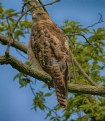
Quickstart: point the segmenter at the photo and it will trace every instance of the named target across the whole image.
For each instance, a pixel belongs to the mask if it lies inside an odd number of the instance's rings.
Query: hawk
[[[68,88],[67,84],[68,76],[68,67],[69,53],[69,49],[67,41],[63,34],[64,33],[61,33],[58,26],[53,22],[51,20],[48,14],[42,10],[37,10],[32,14],[33,24],[31,30],[30,38],[28,46],[28,51],[29,61],[30,61],[32,65],[37,66],[39,70],[43,69],[46,72],[51,75],[52,78],[54,82],[55,91],[57,96],[58,101],[61,107],[64,108],[67,106],[67,92]]]

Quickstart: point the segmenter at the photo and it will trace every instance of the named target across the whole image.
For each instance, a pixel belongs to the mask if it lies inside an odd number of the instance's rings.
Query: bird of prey
[[[42,69],[49,74],[50,74],[54,82],[55,91],[57,96],[58,101],[61,107],[64,108],[67,106],[67,94],[68,88],[67,84],[68,76],[68,70],[69,52],[69,47],[66,39],[64,35],[60,30],[58,26],[51,20],[49,16],[45,11],[41,10],[37,10],[32,14],[33,24],[31,30],[30,38],[28,46],[28,50],[29,60],[33,66],[38,66],[39,69]],[[38,65],[34,64],[37,63]]]

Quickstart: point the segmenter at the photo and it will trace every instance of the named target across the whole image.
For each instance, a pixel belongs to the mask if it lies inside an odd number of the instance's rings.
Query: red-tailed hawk
[[[67,106],[67,89],[68,71],[68,67],[69,49],[68,44],[65,37],[64,36],[60,31],[56,24],[50,20],[50,18],[47,13],[42,10],[36,10],[33,14],[33,23],[31,31],[30,40],[29,39],[28,51],[29,59],[32,65],[38,66],[34,64],[37,63],[40,70],[41,69],[42,69],[49,74],[50,74],[54,82],[55,89],[58,101],[61,107],[64,108]]]

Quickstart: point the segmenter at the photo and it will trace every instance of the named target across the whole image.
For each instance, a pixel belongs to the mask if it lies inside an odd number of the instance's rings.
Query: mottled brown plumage
[[[69,50],[68,45],[66,39],[57,26],[51,21],[49,16],[44,11],[40,10],[36,10],[35,14],[34,12],[33,15],[33,25],[31,31],[30,39],[28,47],[28,52],[29,58],[31,63],[35,65],[36,61],[40,64],[39,69],[41,69],[41,68],[52,76],[54,82],[56,94],[61,107],[64,108],[67,106],[67,89],[68,71],[68,57],[69,59],[68,52]]]

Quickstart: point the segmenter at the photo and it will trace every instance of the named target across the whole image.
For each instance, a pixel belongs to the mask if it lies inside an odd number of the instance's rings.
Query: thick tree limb
[[[52,88],[53,86],[52,79],[48,74],[43,71],[40,71],[29,67],[28,65],[24,64],[18,60],[14,57],[10,55],[9,56],[9,57],[4,56],[0,56],[0,63],[1,65],[5,64],[9,64],[14,68],[21,72],[33,77],[44,82],[45,83],[49,84]],[[104,86],[99,86],[99,87],[87,85],[73,84],[69,84],[68,92],[69,90],[69,92],[82,93],[88,94],[99,95],[105,95],[105,90]]]
[[[52,80],[51,76],[47,74],[47,73],[43,71],[43,72],[29,67],[28,65],[24,64],[20,61],[14,57],[10,55],[7,57],[5,54],[4,56],[0,56],[0,63],[1,65],[5,64],[9,64],[14,68],[23,73],[33,77],[39,80],[43,80],[45,83],[50,84],[48,83],[52,84],[51,81]]]
[[[22,52],[27,53],[27,47],[23,44],[18,41],[15,40],[15,42],[14,40],[12,44],[11,42],[11,46],[22,51]],[[8,44],[10,40],[2,34],[0,34],[0,43],[4,45],[8,45]]]
[[[77,93],[78,91],[78,93],[87,94],[98,95],[103,96],[101,95],[105,95],[105,87],[103,86],[97,86],[99,87],[89,85],[75,84],[69,84],[68,92],[69,90],[69,92],[73,92]]]

